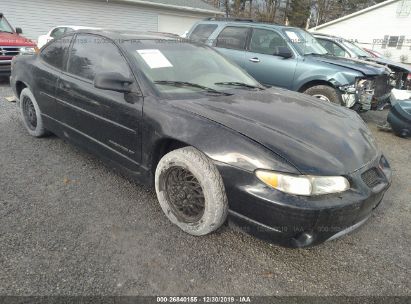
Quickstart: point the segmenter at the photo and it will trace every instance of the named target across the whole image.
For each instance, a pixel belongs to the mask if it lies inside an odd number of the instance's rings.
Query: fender
[[[172,101],[160,101],[161,104],[156,106],[154,98],[147,98],[144,103],[144,114],[143,145],[142,149],[147,150],[142,153],[143,157],[142,164],[150,170],[155,165],[154,156],[147,151],[156,151],[156,149],[163,141],[171,139],[197,148],[215,161],[221,162],[248,171],[253,171],[258,168],[271,170],[293,172],[296,174],[300,173],[295,166],[279,155],[274,153],[260,144],[244,135],[199,115],[172,106]],[[187,125],[190,125],[190,132],[187,132]],[[163,111],[158,111],[158,107],[162,107]]]
[[[351,85],[355,83],[356,78],[365,76],[363,74],[358,72],[349,70],[347,71],[340,71],[336,72],[334,68],[331,74],[331,69],[323,67],[317,68],[313,70],[307,70],[302,73],[296,73],[297,77],[295,79],[294,83],[293,90],[297,91],[301,91],[302,88],[305,88],[306,84],[312,82],[320,81],[329,83],[336,88],[339,88],[340,86]]]

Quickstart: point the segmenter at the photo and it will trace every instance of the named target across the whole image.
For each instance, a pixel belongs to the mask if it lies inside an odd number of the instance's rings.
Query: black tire
[[[330,102],[335,104],[342,105],[342,98],[340,93],[334,88],[330,86],[324,85],[316,85],[318,86],[313,86],[305,90],[303,93],[316,97],[327,102]]]
[[[40,109],[36,100],[29,88],[24,88],[20,94],[19,103],[20,112],[22,121],[27,130],[29,134],[35,137],[40,137],[45,136],[50,134],[44,127]]]
[[[155,186],[158,199],[163,211],[170,221],[187,233],[197,236],[209,234],[217,229],[223,224],[226,219],[228,210],[228,203],[222,178],[213,162],[205,155],[201,152],[193,147],[185,147],[173,151],[163,156],[157,166],[155,174]]]

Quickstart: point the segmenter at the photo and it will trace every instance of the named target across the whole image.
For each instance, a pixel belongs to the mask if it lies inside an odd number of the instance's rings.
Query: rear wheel
[[[24,88],[20,95],[20,110],[21,116],[23,123],[27,130],[29,134],[35,137],[40,137],[50,134],[44,127],[40,109],[37,102],[29,88]]]
[[[221,177],[216,167],[208,157],[198,150],[193,147],[186,147],[172,151],[165,155],[160,161],[156,169],[155,178],[155,185],[158,199],[162,209],[170,221],[186,232],[193,235],[205,235],[219,228],[224,222],[227,216],[228,206],[224,185]]]
[[[342,105],[342,101],[341,94],[334,88],[330,86],[324,85],[318,85],[309,88],[304,91],[303,93],[310,95],[319,99],[323,101],[340,105]]]

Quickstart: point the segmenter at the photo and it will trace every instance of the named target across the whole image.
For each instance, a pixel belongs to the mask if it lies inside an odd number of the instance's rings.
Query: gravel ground
[[[384,119],[385,112],[367,113],[364,117],[390,162],[394,170],[393,183],[382,204],[360,230],[343,238],[311,249],[295,250],[280,248],[224,227],[209,237],[191,237],[168,222],[162,213],[153,190],[136,184],[118,175],[93,156],[84,152],[56,137],[37,139],[30,137],[20,123],[15,103],[8,102],[4,97],[13,96],[6,80],[0,86],[0,295],[7,295],[255,295],[411,295],[410,273],[411,259],[410,207],[411,187],[411,140],[401,139],[391,134],[377,131],[375,122]]]

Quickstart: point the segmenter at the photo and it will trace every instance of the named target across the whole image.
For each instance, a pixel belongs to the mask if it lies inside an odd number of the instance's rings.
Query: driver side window
[[[250,51],[257,53],[271,55],[276,55],[279,51],[279,47],[288,47],[286,41],[277,33],[273,31],[269,30],[258,29],[254,29],[252,35],[250,43]]]

